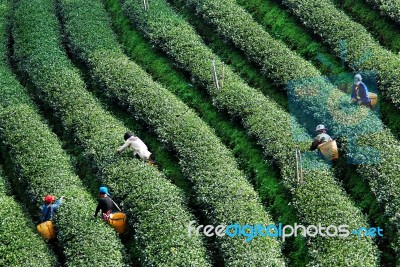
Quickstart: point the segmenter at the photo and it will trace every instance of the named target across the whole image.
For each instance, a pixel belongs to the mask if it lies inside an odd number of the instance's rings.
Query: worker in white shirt
[[[121,152],[128,148],[129,148],[133,149],[133,153],[135,157],[137,155],[143,160],[151,164],[155,164],[154,160],[150,159],[151,154],[152,154],[148,149],[144,142],[138,137],[127,131],[124,135],[125,144],[118,148],[117,152]]]
[[[318,134],[314,139],[311,145],[309,150],[314,150],[318,148],[318,146],[326,142],[332,141],[332,138],[326,133],[326,129],[324,125],[320,124],[321,125],[317,125],[316,130],[315,130]]]

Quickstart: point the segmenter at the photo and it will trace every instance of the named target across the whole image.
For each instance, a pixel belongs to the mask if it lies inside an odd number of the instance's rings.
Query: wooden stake
[[[303,181],[303,176],[302,163],[302,159],[300,150],[298,149],[298,145],[296,145],[295,149],[296,167],[296,179],[298,184],[302,183]]]
[[[297,146],[295,149],[295,153],[296,167],[296,171],[295,171],[297,183],[299,183],[299,163],[298,159]]]
[[[300,183],[304,182],[303,181],[303,177],[302,162],[302,158],[300,150],[298,150],[299,156],[300,173]]]
[[[214,83],[218,91],[219,89],[220,91],[220,88],[217,75],[215,63],[215,61],[213,58],[212,63],[212,67],[213,77]]]
[[[224,62],[222,62],[222,71],[221,86],[221,91],[223,89],[224,81]]]
[[[144,10],[147,11],[149,9],[148,0],[143,0],[144,6]]]

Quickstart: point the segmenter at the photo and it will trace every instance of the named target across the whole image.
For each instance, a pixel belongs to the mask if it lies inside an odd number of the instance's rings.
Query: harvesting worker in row
[[[121,210],[118,206],[110,197],[107,187],[103,186],[99,189],[99,196],[98,204],[95,211],[94,217],[96,218],[99,211],[101,210],[101,213],[103,221],[110,224],[117,232],[117,233],[121,234],[125,233],[127,229],[126,224],[126,215]],[[115,212],[118,210],[120,212]]]
[[[130,148],[133,150],[133,154],[134,156],[138,155],[142,160],[151,164],[156,164],[154,163],[156,162],[149,157],[153,154],[148,150],[148,148],[142,140],[138,137],[127,131],[124,135],[125,144],[118,148],[117,152],[121,152],[128,148]]]
[[[98,204],[95,211],[94,217],[97,217],[98,214],[101,209],[102,215],[102,219],[106,222],[108,222],[111,212],[112,214],[112,209],[115,204],[114,202],[109,196],[108,188],[106,187],[100,187],[99,192],[100,197],[98,201]]]
[[[326,160],[335,162],[338,158],[339,157],[337,145],[336,141],[329,136],[326,132],[326,129],[324,125],[320,124],[321,125],[317,125],[316,129],[317,135],[314,139],[311,145],[309,150],[313,150],[318,149],[318,153],[320,157],[325,159]]]
[[[332,138],[326,133],[326,129],[324,125],[320,124],[321,125],[317,125],[316,129],[317,135],[314,139],[309,149],[310,150],[312,151],[318,148],[318,146],[326,142],[332,141]]]
[[[360,74],[357,74],[354,76],[354,80],[352,88],[351,99],[351,103],[357,102],[358,105],[363,105],[371,109],[372,107],[371,103],[371,99],[369,97],[368,89],[366,85],[362,82],[362,78]]]
[[[51,220],[53,216],[54,212],[56,212],[63,202],[64,196],[61,196],[56,202],[56,198],[54,196],[47,194],[44,198],[44,203],[41,208],[42,209],[42,213],[41,222],[45,222]]]

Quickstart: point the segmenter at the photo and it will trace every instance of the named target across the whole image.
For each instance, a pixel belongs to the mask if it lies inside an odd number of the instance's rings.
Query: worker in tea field
[[[109,196],[108,188],[106,187],[100,187],[99,192],[100,197],[98,201],[98,204],[95,211],[94,217],[97,217],[98,214],[101,209],[102,215],[102,219],[106,222],[108,222],[110,215],[112,212],[112,207],[115,205],[113,201]]]
[[[133,154],[134,156],[138,155],[142,160],[151,164],[155,164],[156,162],[149,157],[153,154],[149,152],[148,148],[142,140],[138,137],[127,131],[124,135],[125,144],[118,148],[117,152],[121,152],[128,148],[134,149],[133,150]]]
[[[53,215],[61,205],[63,201],[64,197],[65,196],[61,196],[56,202],[56,198],[54,196],[47,194],[44,198],[44,203],[41,208],[42,210],[42,214],[41,221],[44,222],[51,220]]]
[[[310,147],[310,150],[313,150],[318,149],[318,155],[322,158],[329,161],[333,161],[332,162],[335,166],[339,157],[338,146],[338,145],[335,140],[330,137],[326,132],[326,129],[324,125],[321,124],[316,127],[316,130],[315,130],[318,134],[313,141]]]
[[[371,100],[368,95],[368,89],[366,85],[362,82],[362,78],[360,74],[356,74],[354,77],[354,80],[352,88],[351,99],[351,103],[353,103],[357,102],[358,105],[363,105],[370,109],[372,108],[371,101]]]
[[[332,141],[332,138],[326,133],[326,129],[324,125],[320,124],[321,125],[317,125],[316,129],[317,135],[314,139],[310,147],[310,151],[311,149],[312,151],[318,148],[318,146],[326,142]]]

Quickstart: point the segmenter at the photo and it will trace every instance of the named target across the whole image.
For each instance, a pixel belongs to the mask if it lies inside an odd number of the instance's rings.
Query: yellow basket
[[[37,224],[37,229],[39,233],[44,239],[48,240],[52,239],[56,237],[56,233],[55,231],[53,222],[49,220],[38,225]]]
[[[317,147],[326,160],[335,160],[339,158],[339,152],[338,154],[337,144],[335,140],[334,140],[323,143]]]
[[[127,225],[126,222],[126,214],[122,212],[118,212],[110,214],[109,223],[119,234],[122,234],[126,232]]]
[[[377,104],[378,98],[377,94],[369,92],[368,95],[368,96],[371,100],[372,109],[375,109]]]

